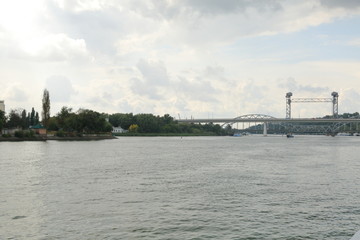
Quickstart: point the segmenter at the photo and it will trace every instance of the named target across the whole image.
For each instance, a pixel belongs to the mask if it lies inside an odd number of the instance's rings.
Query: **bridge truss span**
[[[234,118],[235,119],[257,119],[261,120],[268,119],[276,119],[276,118],[269,115],[261,114],[246,114],[248,115],[244,115]]]
[[[276,118],[272,116],[264,114],[249,114],[231,118],[203,119],[179,119],[178,123],[218,123],[224,128],[229,126],[240,131],[249,132],[268,134],[282,134],[291,132],[292,133],[315,134],[333,134],[340,131],[342,129],[347,126],[351,128],[351,126],[356,126],[356,132],[360,132],[360,118],[293,118],[289,119],[285,118]],[[233,126],[236,122],[236,127]]]
[[[248,114],[246,115],[239,116],[229,121],[223,123],[222,126],[228,125],[232,125],[231,126],[235,123],[240,122],[260,122],[262,123],[267,121],[268,120],[273,120],[278,119],[269,115],[261,114]]]

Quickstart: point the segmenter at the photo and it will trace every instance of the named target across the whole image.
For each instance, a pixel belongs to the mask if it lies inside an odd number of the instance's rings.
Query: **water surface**
[[[180,239],[349,239],[360,227],[360,160],[360,137],[297,136],[291,140],[280,136],[251,136],[247,137],[126,137],[115,140],[80,142],[0,142],[0,239]]]

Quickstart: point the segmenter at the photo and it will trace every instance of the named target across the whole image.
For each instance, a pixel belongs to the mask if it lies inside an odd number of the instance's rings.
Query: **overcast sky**
[[[354,0],[156,0],[0,0],[0,100],[5,100],[6,109],[24,108],[29,111],[33,107],[40,112],[43,88],[47,88],[50,93],[52,115],[56,114],[63,105],[75,109],[86,108],[109,113],[122,112],[163,114],[168,113],[174,117],[203,118],[235,117],[252,113],[260,113],[285,118],[285,94],[289,91],[293,92],[293,97],[331,97],[332,90],[339,92],[339,113],[360,111],[360,1]],[[313,117],[331,114],[331,103],[293,104],[293,117]]]

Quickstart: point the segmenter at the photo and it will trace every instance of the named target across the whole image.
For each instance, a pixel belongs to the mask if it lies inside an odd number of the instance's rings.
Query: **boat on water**
[[[352,136],[352,134],[350,133],[344,132],[340,132],[335,135],[337,136]]]
[[[234,133],[233,136],[236,137],[248,136],[251,134],[248,132],[241,132],[243,133],[237,132],[239,133]]]
[[[291,134],[287,134],[286,137],[289,138],[293,138],[295,137]]]

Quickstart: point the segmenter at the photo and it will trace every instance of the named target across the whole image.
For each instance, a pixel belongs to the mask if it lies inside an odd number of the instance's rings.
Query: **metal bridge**
[[[360,118],[338,118],[338,92],[332,92],[332,98],[297,98],[291,99],[292,93],[290,92],[286,94],[286,118],[276,118],[268,115],[260,114],[249,114],[233,118],[200,119],[179,119],[178,122],[183,123],[221,123],[223,127],[228,125],[232,126],[236,123],[243,123],[243,130],[248,131],[255,128],[250,126],[250,124],[257,127],[262,127],[263,134],[267,135],[268,132],[277,133],[300,133],[323,134],[335,134],[347,126],[351,130],[359,132],[359,128]],[[291,118],[291,102],[301,102],[305,103],[314,102],[332,102],[332,118]],[[248,123],[249,125],[246,129],[244,123]]]
[[[251,127],[250,122],[255,126],[262,127],[264,136],[269,132],[284,133],[290,132],[295,133],[308,133],[319,134],[324,133],[333,134],[338,132],[343,127],[350,124],[356,124],[356,130],[360,131],[359,126],[360,118],[350,118],[346,119],[342,118],[294,118],[290,119],[284,118],[276,118],[268,115],[260,114],[250,114],[232,118],[225,118],[203,119],[180,119],[176,121],[183,123],[219,123],[224,127],[228,125],[232,126],[236,123],[249,123],[248,128],[247,126],[246,131],[251,131]],[[245,131],[244,125],[243,130]],[[257,127],[257,132],[259,130]]]

